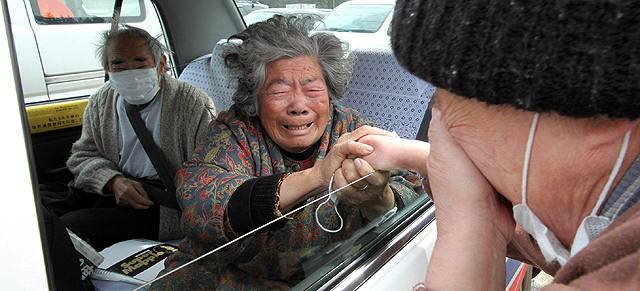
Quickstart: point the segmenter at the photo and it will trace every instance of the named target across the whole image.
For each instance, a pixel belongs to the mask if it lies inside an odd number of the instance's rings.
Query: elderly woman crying
[[[199,289],[286,290],[306,277],[301,265],[330,243],[347,239],[369,222],[395,207],[402,208],[422,193],[421,180],[411,172],[377,172],[364,160],[352,157],[369,155],[374,148],[357,141],[368,134],[393,135],[376,127],[359,113],[336,104],[346,93],[355,58],[346,50],[348,46],[331,34],[309,34],[310,22],[307,18],[277,17],[252,25],[242,32],[229,38],[242,40],[237,52],[226,57],[227,64],[242,71],[237,92],[233,96],[234,105],[212,122],[207,136],[193,157],[177,175],[179,202],[184,211],[183,220],[187,229],[187,236],[179,247],[181,251],[168,259],[167,266],[170,270],[231,240],[256,229],[333,189],[347,185],[369,174],[373,174],[337,192],[339,217],[331,204],[312,204],[286,218],[269,225],[243,240],[168,277],[154,286],[163,289]]]

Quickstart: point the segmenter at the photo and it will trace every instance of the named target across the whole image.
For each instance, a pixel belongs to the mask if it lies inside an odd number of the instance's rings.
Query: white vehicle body
[[[390,32],[391,22],[395,1],[391,0],[352,0],[343,3],[333,9],[333,11],[323,19],[323,23],[318,25],[313,31],[318,31],[329,32],[346,41],[353,47],[390,47]]]
[[[268,9],[269,7],[268,5],[262,4],[256,1],[248,1],[236,0],[236,5],[242,16],[245,16],[250,13],[254,11],[264,9]]]
[[[105,82],[105,74],[100,62],[95,56],[96,44],[100,37],[100,33],[110,29],[110,23],[47,23],[46,19],[38,21],[34,13],[36,0],[16,0],[8,2],[12,28],[19,66],[24,97],[27,104],[53,100],[60,100],[80,97],[86,98]],[[123,16],[132,13],[141,15],[128,23],[145,29],[155,36],[162,36],[162,30],[157,14],[149,0],[126,0],[123,7]],[[94,4],[100,4],[99,0],[84,1],[83,12],[94,17],[107,17],[112,12]]]

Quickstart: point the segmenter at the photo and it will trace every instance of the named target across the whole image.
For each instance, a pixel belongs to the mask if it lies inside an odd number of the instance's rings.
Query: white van
[[[113,1],[97,0],[15,0],[7,1],[18,62],[25,104],[30,105],[48,101],[87,97],[105,82],[105,75],[99,60],[95,57],[96,43],[101,32],[110,29],[110,20],[113,13]],[[121,13],[123,22],[145,29],[153,36],[162,36],[162,29],[156,12],[150,0],[124,0]]]

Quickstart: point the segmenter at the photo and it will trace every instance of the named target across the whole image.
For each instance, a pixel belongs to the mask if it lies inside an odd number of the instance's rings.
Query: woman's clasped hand
[[[370,220],[374,219],[394,206],[394,196],[389,184],[390,174],[387,169],[377,169],[361,158],[375,153],[375,148],[371,145],[359,141],[362,137],[373,136],[399,139],[397,134],[373,127],[364,126],[340,137],[337,143],[324,160],[317,162],[321,169],[326,167],[325,173],[330,171],[334,178],[331,191],[347,186],[335,194],[342,201],[350,205],[355,205],[359,207],[364,217]],[[361,180],[356,181],[370,174],[371,175]]]

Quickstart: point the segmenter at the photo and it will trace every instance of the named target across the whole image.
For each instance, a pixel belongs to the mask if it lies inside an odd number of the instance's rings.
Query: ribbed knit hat
[[[539,112],[554,111],[562,115],[579,118],[603,115],[612,118],[637,119],[640,115],[640,1],[589,0],[397,0],[392,29],[392,47],[400,63],[412,73],[438,87],[446,89],[456,94],[492,104],[508,104],[521,109]]]

